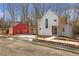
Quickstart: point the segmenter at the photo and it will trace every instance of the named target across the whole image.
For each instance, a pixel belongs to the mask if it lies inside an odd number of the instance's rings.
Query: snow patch
[[[17,37],[28,37],[33,38],[37,36],[35,35],[20,35],[18,36],[14,36]]]
[[[6,39],[12,40],[15,38],[8,38]]]

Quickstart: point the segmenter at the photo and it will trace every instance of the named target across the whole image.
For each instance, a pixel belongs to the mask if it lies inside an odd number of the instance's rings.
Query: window
[[[48,28],[48,19],[46,17],[45,22],[45,28]]]
[[[54,22],[56,22],[56,19],[54,19]]]
[[[41,28],[38,29],[41,30]]]

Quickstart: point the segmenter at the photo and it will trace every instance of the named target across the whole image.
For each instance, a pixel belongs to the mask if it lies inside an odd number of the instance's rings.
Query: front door
[[[57,34],[57,27],[56,26],[52,26],[52,34]]]

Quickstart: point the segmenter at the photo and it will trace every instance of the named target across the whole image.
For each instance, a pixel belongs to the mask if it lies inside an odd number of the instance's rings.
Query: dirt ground
[[[75,56],[79,55],[79,54],[77,54],[65,51],[59,50],[54,49],[46,47],[36,45],[23,41],[19,38],[20,39],[16,39],[12,38],[13,39],[9,38],[0,38],[0,56],[66,56],[64,55],[69,56],[73,56],[71,55]]]

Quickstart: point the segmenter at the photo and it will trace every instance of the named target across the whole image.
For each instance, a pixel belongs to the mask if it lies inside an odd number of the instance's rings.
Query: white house
[[[72,27],[68,24],[65,25],[64,28],[63,27],[61,31],[59,28],[59,20],[57,15],[56,14],[56,13],[49,9],[45,14],[46,15],[42,15],[44,16],[40,19],[39,18],[38,25],[38,35],[52,36],[55,35],[57,36],[60,35],[71,37],[72,33]]]
[[[73,35],[72,29],[72,25],[68,24],[64,24],[66,25],[63,27],[61,31],[59,29],[60,34],[57,35],[63,36],[72,37]]]
[[[38,25],[38,34],[41,35],[49,35],[49,36],[53,35],[57,35],[58,30],[57,26],[58,28],[58,17],[55,13],[50,10],[48,10],[44,16],[39,20]]]

